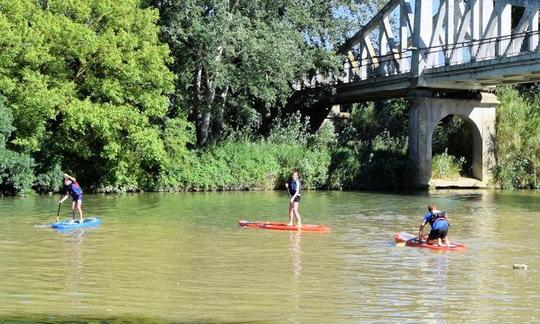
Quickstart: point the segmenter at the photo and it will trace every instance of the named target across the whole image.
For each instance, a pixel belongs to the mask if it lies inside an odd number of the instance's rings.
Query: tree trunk
[[[211,116],[210,107],[207,107],[204,112],[203,112],[199,121],[198,143],[201,147],[207,144],[209,139],[209,131],[211,119]]]

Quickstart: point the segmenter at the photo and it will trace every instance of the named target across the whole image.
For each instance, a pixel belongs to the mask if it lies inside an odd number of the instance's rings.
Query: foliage
[[[333,151],[332,161],[329,171],[329,187],[336,189],[391,189],[395,190],[405,187],[410,173],[410,167],[407,157],[408,129],[408,106],[406,101],[400,99],[381,102],[361,104],[353,106],[350,121],[339,127],[338,148]]]
[[[496,184],[503,188],[536,188],[540,186],[538,182],[540,159],[540,96],[537,92],[521,94],[514,88],[508,87],[498,88],[498,96],[500,103],[497,109],[496,134],[494,145],[496,160],[496,165],[494,169],[494,179]]]
[[[4,149],[0,151],[0,192],[4,193],[22,195],[20,196],[32,195],[33,191],[31,188],[35,177],[33,173],[34,161],[29,155],[15,152],[11,150]]]
[[[432,137],[432,152],[434,157],[441,154],[445,154],[457,157],[462,157],[464,162],[461,167],[464,172],[470,169],[472,165],[473,139],[473,126],[471,127],[472,122],[467,122],[463,116],[452,115],[443,119],[434,130]]]
[[[441,154],[434,155],[432,159],[432,177],[442,179],[456,179],[459,177],[465,163],[465,158],[463,157],[458,158],[452,155],[449,155],[447,150]]]
[[[305,188],[354,189],[358,188],[395,189],[407,186],[410,166],[407,159],[408,103],[402,99],[352,105],[351,119],[341,124],[325,124],[315,135],[309,132],[309,121],[294,115],[276,123],[270,119],[281,114],[293,91],[291,84],[296,80],[335,70],[341,63],[335,51],[384,1],[331,1],[209,0],[127,0],[118,2],[79,0],[37,1],[29,0],[0,0],[0,193],[21,195],[59,190],[63,172],[73,173],[87,191],[166,190],[264,190],[282,187],[293,169],[300,169]],[[497,131],[493,143],[497,163],[493,171],[495,182],[503,188],[537,188],[540,162],[540,95],[535,87],[505,88],[498,89]],[[457,140],[472,131],[462,119],[453,117],[444,120],[433,136],[434,176],[455,176],[459,167],[468,167],[472,161],[470,147]],[[468,162],[456,159],[450,155],[464,156]]]
[[[0,193],[23,195],[32,194],[31,188],[34,177],[33,171],[34,163],[33,159],[27,154],[20,154],[6,147],[7,141],[10,138],[11,132],[15,130],[12,125],[13,119],[11,111],[4,103],[4,98],[0,97]]]
[[[44,190],[54,190],[60,168],[73,173],[82,183],[104,191],[140,188],[167,164],[168,155],[161,132],[167,120],[169,101],[167,95],[173,91],[174,76],[166,67],[171,61],[167,46],[159,43],[156,10],[140,9],[138,0],[128,0],[119,2],[76,0],[45,1],[41,3],[29,0],[0,0],[0,27],[2,31],[0,58],[0,89],[12,111],[14,128],[9,142],[13,149],[29,160],[28,154],[36,159],[37,165],[29,162],[16,164],[31,169],[35,166],[42,170],[35,185]],[[13,164],[18,159],[14,156],[8,160]],[[171,118],[184,118],[173,114]]]
[[[337,47],[360,20],[365,20],[365,13],[372,10],[371,6],[343,0],[290,1],[258,0],[219,1],[193,0],[176,1],[148,0],[147,4],[160,10],[164,36],[176,59],[173,69],[178,76],[174,103],[188,103],[176,108],[185,110],[196,125],[198,144],[214,143],[228,134],[248,127],[256,131],[269,113],[284,106],[293,91],[291,84],[295,79],[312,76],[319,71],[331,71],[339,65],[339,58],[334,54]]]
[[[193,152],[180,163],[173,165],[164,173],[157,186],[161,190],[177,191],[192,190],[265,190],[281,188],[290,175],[292,170],[298,169],[301,174],[304,188],[309,189],[321,188],[326,184],[328,166],[330,162],[330,145],[335,140],[330,125],[323,126],[316,134],[310,134],[305,131],[308,125],[300,122],[298,118],[293,118],[290,123],[275,125],[269,138],[255,138],[251,136],[240,134],[232,136],[218,145],[213,145],[203,150]]]
[[[338,0],[307,3],[260,0],[252,1],[143,1],[144,5],[155,9],[141,8],[140,0],[128,0],[116,3],[105,0],[12,1],[0,0],[0,27],[3,31],[0,43],[0,92],[9,107],[0,111],[0,154],[1,191],[13,193],[57,191],[63,171],[75,175],[86,191],[167,190],[205,190],[266,189],[280,187],[293,169],[300,168],[306,188],[320,188],[328,186],[328,169],[337,140],[332,125],[326,125],[316,134],[309,134],[307,126],[296,115],[289,121],[275,125],[268,138],[260,138],[259,127],[272,110],[280,110],[292,93],[291,81],[325,71],[330,71],[339,65],[335,50],[366,17],[382,0],[368,4]],[[171,59],[168,46],[160,42],[159,18],[161,35],[171,48],[175,60]],[[196,141],[208,147],[195,146]]]

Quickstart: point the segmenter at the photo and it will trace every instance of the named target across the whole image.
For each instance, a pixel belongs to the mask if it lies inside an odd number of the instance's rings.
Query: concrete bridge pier
[[[431,179],[432,167],[432,138],[433,132],[440,121],[448,115],[457,115],[469,122],[473,130],[473,177],[487,184],[491,178],[490,171],[495,162],[492,144],[492,140],[495,133],[495,121],[496,117],[495,110],[498,103],[496,96],[489,93],[481,93],[480,98],[470,99],[438,98],[427,96],[416,96],[410,100],[409,143],[409,158],[413,163],[416,172],[415,179],[417,187],[428,187]]]

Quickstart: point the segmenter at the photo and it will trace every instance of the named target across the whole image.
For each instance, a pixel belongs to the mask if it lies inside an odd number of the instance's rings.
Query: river
[[[226,323],[242,322],[293,323],[420,322],[540,322],[540,252],[540,192],[528,191],[444,191],[402,194],[351,192],[304,192],[300,208],[304,222],[330,225],[332,233],[287,232],[238,228],[237,219],[286,221],[286,192],[150,193],[114,195],[86,195],[84,205],[87,215],[99,215],[104,223],[97,228],[61,233],[47,227],[56,217],[58,196],[0,199],[0,321],[49,321],[122,320],[127,322]],[[429,201],[437,203],[441,210],[448,210],[451,225],[449,238],[469,246],[465,253],[441,252],[408,247],[395,247],[392,235],[398,231],[416,232]],[[512,270],[512,264],[527,264],[529,270]],[[69,212],[67,204],[61,212],[65,218]]]

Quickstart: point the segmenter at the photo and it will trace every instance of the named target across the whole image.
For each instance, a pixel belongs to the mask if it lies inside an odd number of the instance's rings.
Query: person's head
[[[430,203],[428,206],[428,211],[431,212],[434,210],[437,210],[437,207],[435,203]]]
[[[299,172],[296,170],[295,169],[292,173],[291,177],[293,178],[291,179],[298,180],[299,178]]]
[[[65,185],[68,186],[72,183],[72,180],[68,178],[65,178],[64,181]]]

